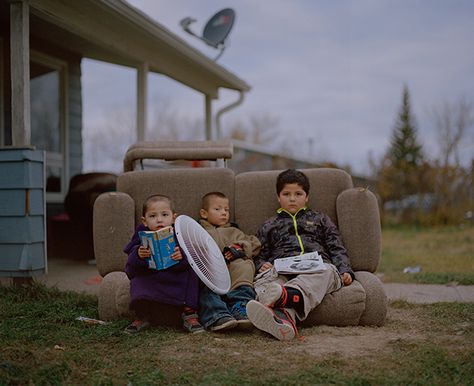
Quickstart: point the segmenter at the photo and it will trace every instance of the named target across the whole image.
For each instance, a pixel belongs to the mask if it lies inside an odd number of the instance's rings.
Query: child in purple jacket
[[[147,260],[150,256],[150,249],[141,245],[138,232],[145,230],[157,230],[173,224],[176,217],[171,198],[161,195],[152,195],[144,203],[142,213],[142,223],[137,228],[131,240],[124,250],[128,255],[125,271],[130,281],[130,292],[131,296],[130,309],[135,312],[137,319],[128,326],[124,332],[134,334],[150,326],[159,314],[163,304],[183,306],[182,320],[184,329],[189,332],[194,333],[205,331],[198,320],[197,312],[199,292],[199,280],[177,245],[171,258],[180,262],[164,270],[157,270],[149,268]]]

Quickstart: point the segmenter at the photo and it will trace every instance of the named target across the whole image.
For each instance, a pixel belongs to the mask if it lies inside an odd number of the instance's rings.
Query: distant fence
[[[281,155],[267,150],[260,146],[240,141],[233,140],[234,148],[234,153],[232,158],[227,161],[227,166],[236,173],[251,171],[278,170],[293,168],[298,169],[323,167],[325,166],[303,158],[299,158]],[[365,177],[351,175],[355,187],[368,187],[372,192],[376,192],[376,181],[370,179]]]

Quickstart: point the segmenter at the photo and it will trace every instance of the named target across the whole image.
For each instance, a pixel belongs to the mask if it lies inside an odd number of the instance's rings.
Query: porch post
[[[145,62],[137,67],[137,118],[136,122],[137,124],[137,141],[144,141],[147,124],[147,79],[149,68],[148,63]]]
[[[212,110],[211,105],[212,99],[209,94],[205,94],[205,134],[206,140],[214,140],[215,138],[212,127]]]
[[[18,0],[12,0],[10,3],[10,42],[11,82],[12,134],[12,146],[29,146],[31,142],[30,111],[30,82],[29,43],[29,6],[28,1]]]

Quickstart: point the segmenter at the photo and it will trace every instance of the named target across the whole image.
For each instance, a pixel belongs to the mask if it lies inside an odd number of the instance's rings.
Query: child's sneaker
[[[196,333],[200,333],[205,331],[203,327],[200,323],[198,317],[199,316],[195,313],[182,313],[183,326],[184,330],[194,334]]]
[[[235,305],[232,310],[232,315],[237,321],[237,328],[244,330],[248,330],[253,328],[254,327],[252,323],[248,318],[246,310],[246,304],[244,303],[240,303],[236,305]]]
[[[291,316],[283,308],[273,309],[268,307],[257,301],[252,300],[247,303],[247,312],[249,319],[255,327],[272,335],[279,340],[292,340],[297,334],[297,328]]]
[[[258,295],[258,301],[263,304],[267,306],[272,307],[276,305],[281,305],[282,307],[286,303],[286,299],[288,295],[285,287],[277,283],[273,282],[268,284]]]
[[[124,333],[130,334],[134,334],[146,329],[150,327],[150,323],[146,321],[136,319],[138,320],[135,320],[129,325],[124,329]]]
[[[234,328],[238,325],[238,321],[234,318],[230,316],[224,316],[212,324],[209,328],[212,331],[222,331],[229,330]]]

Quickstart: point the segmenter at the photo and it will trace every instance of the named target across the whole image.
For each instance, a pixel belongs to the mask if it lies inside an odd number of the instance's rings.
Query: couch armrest
[[[123,249],[130,239],[134,231],[135,211],[135,205],[133,199],[127,194],[120,192],[108,192],[100,195],[94,203],[93,220],[94,250],[99,273],[103,276],[114,271],[123,271],[126,263],[127,257]]]
[[[381,281],[372,273],[361,271],[355,272],[356,281],[362,285],[366,294],[365,309],[360,319],[360,325],[373,326],[383,326],[386,319],[388,301]]]
[[[129,311],[130,295],[130,281],[124,272],[111,272],[105,276],[100,286],[98,297],[98,301],[99,319],[109,321],[121,318],[131,318],[131,312]]]
[[[377,200],[374,194],[367,189],[361,188],[354,188],[343,191],[338,197],[336,203],[339,230],[340,230],[344,243],[347,249],[353,271],[362,271],[375,272],[379,263],[381,254],[381,229],[379,211]]]

